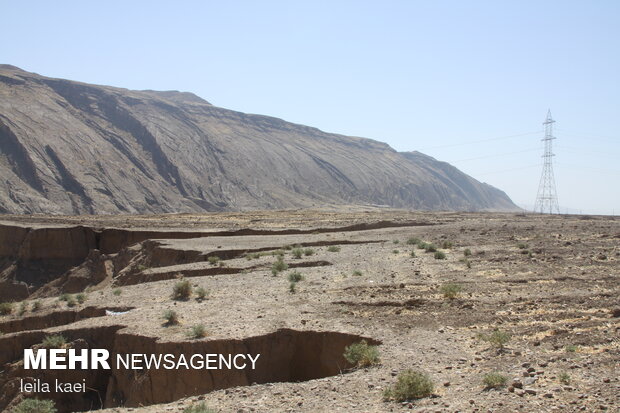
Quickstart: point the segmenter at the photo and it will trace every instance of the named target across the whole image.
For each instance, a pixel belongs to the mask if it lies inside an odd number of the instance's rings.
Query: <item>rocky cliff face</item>
[[[98,214],[186,212],[311,207],[331,205],[382,205],[412,209],[482,210],[514,210],[518,209],[503,192],[475,180],[447,164],[418,153],[399,153],[383,143],[372,140],[325,133],[320,130],[264,116],[246,114],[216,107],[192,94],[176,92],[133,91],[45,77],[5,65],[0,67],[0,213]]]

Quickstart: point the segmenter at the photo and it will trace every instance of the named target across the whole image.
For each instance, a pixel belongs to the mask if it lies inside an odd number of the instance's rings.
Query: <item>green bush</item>
[[[352,274],[355,276],[361,276],[362,274],[362,272],[358,270],[354,270]]]
[[[446,254],[444,252],[440,251],[436,251],[434,254],[434,258],[437,259],[441,260],[446,259]]]
[[[393,240],[393,244],[399,244],[400,241],[398,240]]]
[[[417,257],[416,256],[415,251],[411,251],[410,253],[410,257],[413,258]]]
[[[338,252],[342,249],[340,247],[333,245],[331,247],[330,245],[327,249],[328,252]]]
[[[492,372],[494,373],[489,373],[485,375],[483,379],[483,383],[486,389],[495,389],[503,387],[506,385],[508,378],[505,376],[498,373]]]
[[[418,249],[426,249],[429,244],[427,244],[427,243],[423,241],[419,241],[417,244]]]
[[[41,302],[38,300],[34,302],[32,306],[32,312],[34,312],[40,310],[41,306]]]
[[[23,399],[18,405],[13,408],[12,413],[56,413],[57,410],[53,401],[49,400],[27,399]]]
[[[291,281],[289,284],[289,292],[292,294],[296,293],[296,282]]]
[[[166,320],[165,325],[174,325],[178,324],[179,320],[178,315],[174,310],[169,309],[164,312],[163,317]]]
[[[405,242],[410,245],[415,245],[420,243],[421,241],[420,239],[415,237],[411,237]]]
[[[205,402],[201,402],[197,404],[193,404],[183,410],[183,413],[217,413],[217,411],[208,407]]]
[[[27,301],[26,303],[25,301],[21,303],[18,311],[18,315],[20,316],[24,315],[24,314],[27,310]]]
[[[188,280],[182,280],[178,282],[173,286],[173,291],[172,298],[175,300],[187,300],[191,296],[192,292],[192,286]]]
[[[259,253],[248,253],[244,255],[247,260],[256,259],[257,259],[261,257],[261,254]]]
[[[72,295],[68,295],[68,298],[66,299],[66,303],[68,307],[73,307],[77,305],[77,302],[74,296]]]
[[[397,254],[399,254],[400,251],[396,249],[392,251],[392,253]]]
[[[87,299],[87,295],[84,293],[78,293],[75,297],[77,301],[79,304],[83,304]]]
[[[206,297],[208,293],[208,291],[203,287],[198,287],[195,291],[197,299],[200,300],[204,300]]]
[[[437,249],[435,245],[431,243],[430,244],[426,244],[425,248],[424,248],[427,253],[433,253],[437,251]]]
[[[493,346],[502,349],[506,343],[510,342],[511,336],[509,333],[496,329],[489,335],[480,335],[480,338],[484,341],[489,342]]]
[[[295,283],[300,281],[304,279],[303,275],[300,273],[296,271],[295,272],[289,273],[288,278],[289,281]]]
[[[272,273],[273,275],[277,275],[278,273],[288,269],[288,265],[284,262],[281,256],[279,256],[275,263],[272,264]]]
[[[449,241],[443,241],[441,245],[441,248],[444,249],[451,249],[453,245],[453,243]]]
[[[527,249],[528,247],[529,246],[525,243],[520,242],[520,243],[517,244],[517,247],[520,249]]]
[[[576,345],[568,345],[565,347],[565,351],[568,352],[572,352],[570,353],[578,352],[576,351],[580,348]]]
[[[217,256],[209,256],[207,259],[210,264],[213,265],[217,265],[220,260],[221,259]]]
[[[571,378],[569,374],[565,372],[563,372],[559,374],[558,378],[561,384],[568,385],[571,383]]]
[[[462,290],[462,286],[458,284],[450,283],[441,285],[440,290],[444,297],[451,300],[456,298]]]
[[[466,249],[465,249],[463,253],[465,257],[471,256],[472,254],[471,250],[468,248]]]
[[[300,248],[293,248],[291,252],[294,257],[294,258],[299,259],[301,258],[303,254],[303,250]]]
[[[117,288],[112,291],[113,295],[118,296],[120,296],[122,292],[123,291],[119,288]]]
[[[206,330],[206,329],[203,324],[199,324],[194,326],[190,329],[189,337],[192,338],[197,339],[205,337],[207,335]]]
[[[304,255],[306,256],[310,256],[314,255],[315,251],[315,250],[311,248],[307,248],[303,250]]]
[[[42,347],[46,348],[47,349],[60,349],[65,347],[67,343],[65,337],[59,334],[55,335],[46,336],[43,340],[42,343]]]
[[[387,400],[394,400],[398,402],[403,402],[427,397],[432,395],[434,389],[434,385],[431,379],[426,373],[409,369],[408,369],[398,375],[396,383],[384,392],[384,398]]]
[[[377,346],[369,345],[364,339],[358,343],[354,343],[346,347],[343,355],[346,360],[354,366],[358,368],[374,365],[379,363],[379,354]]]

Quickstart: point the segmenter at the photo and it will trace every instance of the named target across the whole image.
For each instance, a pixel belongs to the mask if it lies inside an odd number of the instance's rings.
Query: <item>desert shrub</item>
[[[471,256],[472,253],[470,249],[468,248],[466,249],[465,249],[463,253],[465,257]]]
[[[453,245],[454,244],[450,241],[443,241],[441,245],[441,248],[444,249],[451,249]]]
[[[431,243],[430,244],[426,244],[425,248],[424,248],[427,253],[433,253],[437,251],[437,249],[435,245]]]
[[[571,383],[571,378],[569,374],[565,372],[563,372],[559,374],[558,378],[561,384],[568,385]]]
[[[527,249],[528,247],[529,246],[525,243],[520,242],[520,243],[517,244],[517,247],[520,249]]]
[[[67,301],[72,297],[71,294],[67,293],[64,293],[59,296],[58,301]]]
[[[119,288],[117,288],[112,291],[113,295],[118,296],[120,296],[122,292],[123,291]]]
[[[301,258],[303,254],[303,250],[300,248],[294,248],[291,252],[294,257],[294,258],[299,259]]]
[[[281,256],[276,260],[276,262],[272,264],[272,273],[273,275],[277,275],[278,273],[288,269],[288,265],[284,262]]]
[[[422,241],[418,238],[414,237],[411,237],[405,242],[409,245],[415,245],[421,242]]]
[[[430,377],[424,372],[408,369],[398,375],[396,383],[384,392],[384,398],[388,400],[394,400],[398,402],[402,402],[412,400],[423,398],[432,395],[434,389],[434,385]]]
[[[55,403],[50,400],[24,399],[10,411],[13,413],[56,413]]]
[[[270,254],[273,256],[276,256],[283,257],[285,253],[286,252],[282,249],[279,249],[274,251]]]
[[[42,347],[46,348],[47,349],[57,349],[64,348],[67,343],[65,337],[59,334],[55,335],[46,336],[43,340],[42,343]]]
[[[68,298],[66,299],[66,303],[68,307],[73,307],[77,305],[77,303],[76,298],[72,295],[68,295]]]
[[[483,383],[486,389],[495,389],[503,387],[506,385],[508,378],[501,374],[493,372],[494,373],[489,373],[485,375],[483,379]]]
[[[35,312],[36,311],[40,310],[41,306],[41,302],[38,300],[36,301],[34,301],[31,311]]]
[[[393,240],[393,244],[399,244],[400,241],[398,240]]]
[[[201,403],[193,404],[183,410],[183,413],[217,413],[217,411],[208,407],[205,402],[199,402]]]
[[[520,251],[520,254],[524,255],[528,255],[531,256],[531,252],[529,250],[525,249],[524,249]]]
[[[333,245],[331,247],[330,245],[327,249],[328,252],[338,252],[342,249],[340,247]]]
[[[440,251],[436,251],[434,254],[434,258],[436,259],[440,259],[441,260],[446,259],[446,254],[444,252]]]
[[[291,281],[289,284],[289,292],[292,294],[296,293],[296,282]]]
[[[195,291],[197,299],[200,300],[204,300],[206,297],[208,293],[208,291],[203,287],[198,287]]]
[[[578,352],[576,351],[580,348],[576,345],[568,345],[565,347],[565,351],[568,352],[572,352],[570,353]]]
[[[395,249],[392,251],[392,253],[397,254],[400,252],[399,250]]]
[[[358,368],[374,365],[379,363],[379,354],[377,346],[370,345],[364,340],[359,341],[361,342],[350,344],[352,345],[346,347],[343,355],[346,360],[354,366]]]
[[[83,304],[87,299],[87,295],[84,293],[77,293],[75,297],[77,301],[79,304]]]
[[[219,263],[220,259],[218,256],[209,256],[207,259],[207,260],[211,265],[215,265]]]
[[[21,303],[18,311],[18,315],[21,316],[27,311],[27,304],[25,301]]]
[[[311,256],[315,254],[315,250],[311,248],[307,248],[303,250],[304,255],[307,256]]]
[[[289,273],[288,278],[289,281],[295,283],[300,281],[304,279],[303,275],[300,273],[296,271],[295,272]]]
[[[203,324],[199,324],[192,327],[191,328],[189,334],[190,338],[198,339],[206,336],[206,329]]]
[[[483,334],[479,336],[482,340],[488,342],[493,346],[502,349],[506,343],[510,342],[511,335],[507,332],[496,329],[489,335],[485,335]]]
[[[462,290],[462,286],[458,284],[450,283],[441,285],[440,290],[444,297],[451,300],[456,298]]]
[[[466,267],[469,269],[471,269],[471,262],[469,260],[465,260]]]
[[[13,311],[13,303],[0,303],[0,315],[8,315],[12,313]]]
[[[181,280],[176,283],[173,287],[173,291],[172,298],[175,300],[187,300],[190,296],[192,292],[192,286],[188,280]]]
[[[423,241],[419,241],[417,244],[418,249],[426,249],[429,244]]]
[[[358,270],[354,270],[352,274],[355,276],[361,276],[362,274],[362,272]]]
[[[174,310],[169,309],[164,312],[163,317],[166,320],[165,325],[174,325],[178,324],[179,320],[178,315]]]

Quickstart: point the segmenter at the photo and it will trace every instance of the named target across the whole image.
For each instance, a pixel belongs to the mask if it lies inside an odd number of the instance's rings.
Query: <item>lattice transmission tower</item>
[[[550,110],[549,109],[546,120],[543,123],[545,130],[545,136],[542,140],[544,143],[544,153],[542,156],[544,161],[542,175],[540,181],[534,209],[534,212],[547,213],[551,214],[555,213],[560,214],[556,190],[552,160],[554,154],[552,150],[552,142],[556,139],[553,135],[553,123],[556,122],[552,119]]]

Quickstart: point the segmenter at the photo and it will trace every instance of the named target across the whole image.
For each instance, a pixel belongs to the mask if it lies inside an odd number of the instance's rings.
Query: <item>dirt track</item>
[[[221,377],[212,380],[211,386],[195,386],[206,379],[200,375],[188,376],[174,385],[175,378],[147,374],[136,389],[124,395],[125,404],[141,412],[180,411],[199,398],[220,411],[329,411],[526,412],[617,411],[620,407],[620,298],[620,219],[609,217],[547,216],[516,214],[412,213],[396,211],[363,211],[352,213],[307,211],[125,217],[2,217],[3,224],[27,228],[27,237],[51,227],[83,227],[92,229],[96,247],[102,230],[121,229],[132,235],[115,238],[119,251],[97,255],[90,252],[84,263],[53,261],[59,272],[72,267],[54,280],[45,279],[46,262],[26,262],[32,254],[21,244],[20,253],[4,253],[4,278],[28,276],[28,311],[19,317],[17,302],[12,315],[0,317],[0,346],[5,373],[0,374],[0,408],[9,404],[16,377],[22,377],[14,355],[52,332],[62,332],[71,340],[97,341],[101,331],[114,331],[115,341],[103,344],[127,351],[171,346],[193,351],[210,343],[229,348],[249,341],[271,357],[257,377]],[[382,401],[382,391],[396,380],[395,375],[408,367],[427,371],[435,382],[435,395],[409,404]],[[338,369],[310,369],[323,353],[330,363],[346,367],[340,353],[344,346],[363,337],[380,341],[381,365],[338,375]],[[209,291],[207,300],[172,301],[172,286],[183,276]],[[69,309],[54,296],[77,286],[86,288],[88,301],[73,308],[84,316],[59,315]],[[478,337],[497,328],[512,335],[504,350],[494,348]],[[439,246],[446,241],[444,260],[406,243],[411,236]],[[507,386],[498,390],[483,390],[482,377],[493,371],[508,376]],[[284,261],[291,267],[273,277],[274,250],[284,249]],[[463,289],[455,300],[444,298],[439,289],[446,283],[458,283]],[[196,323],[204,323],[208,336],[201,340],[189,340],[185,333]],[[165,327],[161,316],[166,309],[174,309],[180,316],[180,325]],[[134,308],[121,316],[100,316],[100,310],[81,311],[85,308]],[[96,399],[64,401],[65,411],[84,410]],[[90,377],[110,394],[108,405],[120,404],[106,378]],[[295,269],[305,277],[291,294],[287,275]],[[21,317],[46,317],[50,330],[43,332],[40,319],[33,329]],[[313,249],[312,255],[293,258],[291,244]],[[132,240],[137,230],[158,232],[156,239]],[[37,295],[43,307],[34,313],[30,308]],[[188,239],[182,232],[200,232],[203,236]],[[245,253],[262,252],[261,257],[248,259]],[[214,265],[207,260],[216,255],[223,260]],[[170,404],[139,405],[164,401]]]

